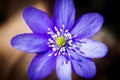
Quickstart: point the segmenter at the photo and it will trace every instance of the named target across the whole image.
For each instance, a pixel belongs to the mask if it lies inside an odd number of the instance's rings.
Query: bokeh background
[[[0,0],[0,80],[29,80],[27,73],[27,70],[29,65],[35,54],[29,54],[15,49],[11,47],[10,42],[11,38],[16,35],[22,33],[30,33],[31,31],[26,24],[22,16],[22,11],[23,11],[25,7],[30,6],[35,6],[35,7],[47,12],[51,16],[53,16],[53,11],[55,0]],[[80,16],[86,13],[93,12],[98,12],[102,15],[104,16],[104,23],[101,31],[92,38],[99,41],[100,41],[107,45],[109,49],[108,53],[104,58],[94,59],[97,68],[97,72],[95,77],[89,80],[120,80],[120,35],[119,26],[120,28],[120,11],[119,7],[120,4],[118,0],[74,0],[75,5],[76,9],[76,19]],[[57,80],[56,74],[55,70],[51,75],[44,79],[42,80]],[[87,79],[77,76],[73,71],[73,80],[87,80]]]

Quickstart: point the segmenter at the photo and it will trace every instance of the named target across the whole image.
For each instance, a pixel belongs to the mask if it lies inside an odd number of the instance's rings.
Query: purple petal
[[[74,5],[73,0],[56,0],[55,8],[54,13],[54,18],[56,26],[60,29],[60,27],[61,29],[63,24],[65,27],[65,29],[69,29],[67,30],[71,29],[71,28],[73,25],[75,18],[75,9]]]
[[[96,34],[101,28],[104,20],[102,16],[100,14],[96,13],[89,13],[87,14],[86,14],[79,18],[76,23],[74,28],[73,28],[71,32],[74,36],[76,34],[80,37],[90,37]]]
[[[56,69],[57,75],[59,79],[60,80],[72,80],[71,71],[71,62],[66,60],[64,56],[58,56],[57,58],[56,65]]]
[[[88,57],[91,58],[99,58],[103,57],[107,54],[108,48],[107,50],[107,46],[100,42],[94,40],[88,39],[83,39],[78,42],[77,43],[79,46],[80,50],[79,50],[82,56]]]
[[[40,10],[33,7],[28,7],[24,10],[23,15],[23,16],[26,22],[32,30],[33,32],[38,33],[46,33],[48,31],[48,27],[52,27],[52,21],[48,15],[46,15],[48,14]]]
[[[71,56],[75,59],[73,61],[72,59],[73,68],[76,73],[77,74],[82,77],[87,78],[91,78],[95,76],[96,72],[96,67],[94,63],[91,59],[85,58],[81,56],[80,56],[76,53],[73,52],[73,51],[69,51],[71,52]]]
[[[33,33],[29,34],[27,33],[25,34],[21,34],[16,36],[12,38],[11,43],[14,48],[27,52],[39,52],[48,50],[48,46],[47,43],[48,39],[47,41],[47,36],[46,35],[42,35],[32,34]]]
[[[45,77],[51,74],[55,67],[56,63],[56,58],[53,56],[48,56],[50,52],[51,54],[51,51],[49,51],[44,55],[38,54],[32,61],[30,65],[28,70],[28,74],[31,80],[40,80],[40,79]]]

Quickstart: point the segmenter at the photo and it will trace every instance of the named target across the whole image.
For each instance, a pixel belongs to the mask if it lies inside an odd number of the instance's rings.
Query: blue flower
[[[59,79],[60,80],[72,80],[72,71],[73,69],[76,73],[78,75],[85,78],[91,78],[95,76],[96,72],[96,68],[92,58],[101,58],[105,56],[107,52],[107,48],[103,43],[90,39],[93,36],[100,30],[104,20],[102,16],[98,13],[90,13],[86,14],[81,17],[75,22],[75,13],[76,13],[74,5],[73,0],[56,0],[56,2],[54,12],[54,17],[52,18],[48,16],[48,14],[43,11],[40,10],[33,7],[28,7],[24,10],[23,15],[25,21],[29,26],[33,33],[28,33],[20,34],[12,38],[11,43],[12,46],[17,49],[30,53],[37,53],[37,54],[31,63],[28,70],[28,74],[31,80],[36,80],[41,79],[51,74],[51,73],[56,67],[56,73]]]

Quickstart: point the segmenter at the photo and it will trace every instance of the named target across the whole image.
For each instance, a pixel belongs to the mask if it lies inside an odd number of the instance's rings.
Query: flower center
[[[49,28],[48,27],[48,32],[47,33],[52,36],[49,38],[47,43],[49,47],[51,47],[53,51],[53,53],[51,53],[47,56],[50,56],[54,54],[54,56],[61,55],[66,55],[70,56],[70,53],[66,53],[68,49],[72,49],[73,43],[72,45],[73,40],[71,40],[77,36],[78,35],[71,35],[71,32],[70,34],[69,30],[66,29],[65,31],[65,27],[63,24],[61,29],[58,29],[55,25],[54,28],[55,32]]]
[[[61,37],[57,37],[56,40],[56,44],[60,47],[64,46],[66,43],[66,39],[64,37],[60,36]]]

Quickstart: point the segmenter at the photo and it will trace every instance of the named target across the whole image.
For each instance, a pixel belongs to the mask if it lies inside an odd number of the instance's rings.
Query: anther
[[[48,54],[48,56],[51,56],[53,54]]]

